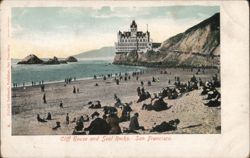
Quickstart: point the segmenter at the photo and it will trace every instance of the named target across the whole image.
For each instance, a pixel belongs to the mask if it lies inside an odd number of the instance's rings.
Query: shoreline
[[[65,82],[63,81],[67,78],[73,78],[75,77],[78,79],[76,80],[85,80],[93,78],[94,75],[95,75],[98,77],[102,77],[103,75],[107,75],[112,73],[112,72],[109,67],[108,69],[109,71],[102,73],[103,72],[98,72],[95,74],[92,75],[88,74],[84,74],[84,72],[80,72],[83,74],[75,74],[75,73],[69,76],[65,75],[64,74],[65,77],[62,76],[62,75],[55,78],[52,78],[56,80],[51,80],[45,77],[45,78],[43,81],[42,79],[40,80],[38,79],[30,80],[26,77],[21,77],[23,78],[22,80],[18,80],[16,75],[14,74],[17,73],[19,74],[20,68],[18,68],[15,73],[11,75],[12,88],[17,87],[24,87],[23,84],[24,83],[26,88],[27,87],[32,86],[32,81],[33,81],[37,84],[35,85],[40,85],[43,83],[38,83],[44,81],[45,85],[46,84],[48,83],[52,83]],[[143,66],[139,66],[121,65],[116,65],[111,63],[111,61],[105,60],[80,60],[84,62],[80,64],[83,65],[87,64],[85,62],[94,61],[102,61],[106,63],[103,63],[99,66],[100,63],[96,63],[97,69],[101,66],[108,66],[113,65],[112,68],[113,66],[116,70],[116,72],[117,74],[122,73],[120,74],[135,72],[144,70],[149,69]],[[19,67],[20,65],[12,63],[12,71],[15,70],[15,67]],[[38,66],[39,64],[29,64],[20,66],[29,66],[33,67],[34,66]],[[70,67],[65,67],[67,68],[73,71],[74,71],[74,69]],[[77,65],[74,63],[70,63],[69,66],[72,65]],[[15,82],[12,80],[13,78],[16,80]],[[45,65],[48,66],[55,66],[53,65]],[[52,70],[53,70],[55,69],[56,72],[57,69],[53,68]],[[35,75],[34,69],[33,71],[34,75]],[[14,84],[18,84],[16,85],[14,87]],[[60,71],[63,71],[61,68]],[[67,73],[65,70],[65,74]],[[76,77],[77,76],[81,76],[80,77]],[[125,70],[128,69],[127,71]],[[90,72],[85,72],[88,73]]]
[[[14,89],[30,87],[35,87],[39,86],[40,87],[42,85],[56,84],[59,83],[65,83],[65,81],[63,80],[59,80],[55,81],[44,81],[44,84],[37,84],[32,86],[32,84],[28,84],[24,86],[21,84],[19,85],[21,86],[13,87],[13,84],[11,88]],[[71,83],[72,82],[83,81],[86,80],[90,80],[94,79],[93,75],[92,77],[84,77],[76,79],[75,81],[73,79],[74,79],[73,77]],[[104,75],[99,75],[97,75],[96,78],[98,79],[102,79]],[[130,73],[134,71],[130,71],[128,72],[123,72],[120,74],[124,75],[126,73]],[[109,78],[115,78],[116,76],[114,74]],[[108,74],[105,75],[106,77]],[[28,83],[30,82],[25,82]],[[145,70],[147,70],[146,68]]]
[[[164,69],[171,68],[180,68],[178,69],[186,68],[184,69],[197,68],[195,69],[199,68],[212,69],[219,69],[219,66],[199,66],[185,65],[181,65],[177,66],[175,64],[174,66],[168,65],[168,67],[165,63],[165,65],[160,62],[137,62],[133,63],[125,62],[114,62],[113,60],[112,64],[117,65],[135,66],[141,66],[149,68],[160,68]]]
[[[123,65],[122,63],[121,66],[135,66],[140,68],[136,71],[135,72],[141,71],[142,70],[148,73],[151,71],[157,70],[172,69],[190,69],[190,67],[150,67],[149,65],[149,67],[141,65],[142,66],[138,65],[139,66],[135,65]],[[10,88],[15,89],[19,88],[30,87],[40,86],[43,84],[37,84],[32,86],[31,82],[25,82],[25,86],[21,85],[23,84],[21,83],[16,87],[13,86],[13,81],[12,83],[12,87]],[[65,83],[64,80],[58,80],[54,81],[44,81],[44,85],[60,83]],[[85,77],[77,78],[76,81],[89,80],[93,79],[93,75],[92,77]],[[203,69],[219,70],[217,67],[212,67],[206,68],[206,67]],[[101,79],[104,74],[100,74],[102,75],[97,75],[97,79]],[[134,71],[129,71],[127,72],[123,72],[120,74],[124,75],[126,73],[130,73]],[[192,67],[195,69],[199,69],[201,67]],[[111,78],[113,78],[115,77],[113,73]],[[121,64],[113,64],[115,65],[119,65]],[[31,84],[26,84],[26,83],[30,83]],[[108,75],[107,73],[105,76]]]

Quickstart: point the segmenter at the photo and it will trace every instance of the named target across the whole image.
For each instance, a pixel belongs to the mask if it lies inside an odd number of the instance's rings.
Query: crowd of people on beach
[[[208,82],[207,82],[203,85],[202,86],[202,90],[201,95],[206,95],[207,97],[203,99],[205,100],[209,100],[203,104],[209,107],[219,107],[221,104],[221,100],[220,102],[221,96],[220,92],[215,88],[219,88],[220,86],[220,81],[218,80],[218,76],[215,74],[212,79],[212,81]]]
[[[74,126],[72,134],[75,135],[83,135],[87,134],[91,135],[100,134],[111,134],[132,133],[138,133],[138,129],[143,131],[147,129],[140,125],[138,120],[139,116],[140,115],[136,112],[132,117],[128,119],[122,120],[118,116],[116,112],[110,112],[106,114],[103,115],[101,119],[100,114],[100,113],[95,111],[91,116],[91,120],[87,114],[84,119],[83,115],[78,119],[77,120],[75,116],[71,122],[70,120],[69,113],[67,113],[65,119],[65,123],[68,127],[69,124],[74,124]],[[151,132],[163,132],[167,131],[176,130],[178,125],[180,121],[177,119],[175,120],[169,121],[168,123],[164,122],[159,125],[154,126],[150,131]],[[37,121],[43,123],[45,123],[53,119],[50,113],[48,113],[47,118],[41,118],[39,114],[37,114]],[[119,123],[123,121],[130,121],[129,123],[129,127],[122,130],[119,124]],[[56,130],[61,127],[61,123],[60,121],[56,121],[56,125],[50,129],[55,130]],[[91,121],[88,127],[84,128],[84,122],[88,122]],[[177,124],[176,120],[178,120]]]
[[[157,125],[156,122],[151,129],[146,129],[138,122],[139,113],[135,111],[130,107],[133,103],[132,101],[129,103],[125,103],[114,93],[114,102],[113,106],[103,106],[99,100],[93,101],[89,101],[87,104],[89,109],[98,110],[102,109],[104,115],[100,116],[100,112],[96,111],[90,116],[87,115],[83,116],[83,115],[78,118],[74,116],[72,121],[70,121],[70,114],[66,112],[65,121],[66,125],[74,124],[74,128],[72,130],[72,135],[91,134],[110,134],[133,133],[140,133],[146,130],[150,132],[163,132],[177,130],[178,126],[181,121],[177,118],[173,120],[168,121],[164,121]],[[196,76],[200,73],[206,73],[202,68],[202,70],[198,69],[196,73],[191,77],[189,81],[185,82],[181,82],[181,78],[179,76],[175,76],[172,84],[169,79],[166,85],[169,85],[160,90],[159,89],[159,93],[150,94],[150,92],[145,90],[144,81],[139,81],[140,75],[144,74],[144,71],[121,74],[121,73],[110,74],[101,76],[104,81],[112,77],[117,86],[122,81],[126,82],[127,81],[135,78],[140,84],[136,89],[138,97],[137,103],[143,102],[141,109],[144,110],[151,111],[153,110],[157,112],[170,109],[173,105],[168,105],[165,99],[177,99],[190,92],[202,88],[201,95],[206,96],[204,105],[210,107],[216,107],[220,106],[220,92],[216,88],[220,88],[220,81],[217,74],[214,75],[210,81],[204,81]],[[41,118],[39,114],[37,114],[37,121],[45,123],[52,119],[52,114],[48,112],[48,115],[46,119]],[[153,83],[161,81],[159,77],[152,76],[152,80],[147,81],[149,87]],[[119,124],[122,122],[126,122],[129,121],[129,126],[122,129]],[[56,120],[56,126],[51,129],[56,130],[61,127],[61,122]],[[172,73],[165,70],[161,70],[159,74],[170,74]],[[79,88],[73,87],[73,93],[79,93]],[[43,93],[43,103],[46,104],[47,102],[45,93]],[[65,79],[65,83],[68,84],[70,83],[72,79]],[[63,103],[64,102],[60,101],[59,107],[63,109]],[[144,103],[143,100],[150,100],[149,104]],[[84,123],[88,122],[89,126],[85,128]],[[44,92],[44,87],[41,86],[41,91]],[[98,79],[96,75],[94,75],[94,79]],[[130,116],[133,111],[133,117]],[[192,68],[190,71],[193,72]]]
[[[71,77],[67,78],[66,77],[64,81],[65,83],[66,84],[70,84],[73,80],[76,81],[76,77],[73,78]]]
[[[45,84],[43,80],[39,81],[38,80],[38,85],[36,81],[31,81],[31,86],[42,85],[44,85]],[[13,88],[18,88],[19,84],[15,82],[13,82]],[[22,82],[21,86],[24,88],[27,88],[25,87],[29,85],[27,84],[26,86],[26,82]]]
[[[38,86],[36,85],[41,86],[43,86],[45,84],[44,80],[39,81],[35,82],[37,81],[31,81],[31,86]],[[64,79],[65,86],[67,85],[65,84],[69,84],[73,81],[76,81],[76,77],[69,77]],[[26,83],[27,82],[22,82],[21,86],[24,88],[26,88],[26,86],[29,86],[28,82]],[[13,88],[18,88],[18,86],[19,84],[15,82],[13,82]]]

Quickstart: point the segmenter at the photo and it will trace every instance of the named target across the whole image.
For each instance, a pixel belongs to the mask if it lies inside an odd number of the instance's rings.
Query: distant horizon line
[[[114,46],[102,46],[104,47],[95,48],[97,49],[92,49],[77,53],[73,55],[70,55],[66,57],[59,57],[55,56],[51,57],[43,57],[40,59],[49,59],[55,57],[56,57],[60,59],[66,58],[70,56],[74,56],[78,55],[82,53],[88,53],[86,52],[97,50],[108,47],[116,47]],[[11,59],[22,59],[28,56],[29,55],[33,54],[37,56],[35,53],[31,53],[22,58],[12,58],[11,56]],[[83,58],[78,58],[81,59]]]
[[[92,57],[88,58],[90,57],[81,58],[77,58],[77,59],[84,60],[91,60],[95,59],[98,60],[105,59],[105,60],[113,58],[114,57],[108,56],[110,57],[98,57],[94,58]],[[12,60],[23,60],[20,58],[9,58]],[[50,58],[39,58],[42,59],[52,59]],[[57,58],[60,59],[66,59],[64,58]]]

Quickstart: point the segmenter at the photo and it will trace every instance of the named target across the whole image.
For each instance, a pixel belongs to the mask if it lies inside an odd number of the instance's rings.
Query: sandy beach
[[[89,109],[87,103],[90,101],[100,100],[102,106],[115,106],[114,93],[121,99],[122,103],[128,103],[132,101],[132,111],[131,116],[138,111],[139,115],[139,124],[145,127],[145,131],[140,130],[137,132],[144,134],[148,134],[152,132],[148,131],[153,127],[154,123],[159,124],[164,121],[168,121],[179,118],[180,122],[177,130],[165,132],[163,133],[180,134],[216,134],[221,132],[219,127],[221,126],[221,111],[220,107],[210,107],[204,106],[204,96],[200,96],[201,88],[191,91],[176,99],[172,100],[164,98],[165,102],[172,106],[170,109],[161,111],[160,112],[143,110],[141,108],[144,103],[150,103],[150,98],[137,104],[136,102],[138,98],[136,88],[140,86],[140,80],[144,81],[144,89],[152,94],[161,92],[162,88],[173,85],[176,76],[180,77],[181,82],[187,82],[197,70],[191,72],[190,69],[180,69],[170,68],[165,70],[167,70],[168,74],[161,74],[159,69],[152,69],[139,76],[139,80],[137,82],[136,77],[131,77],[131,79],[126,81],[122,80],[119,85],[116,85],[113,77],[109,78],[105,81],[101,78],[97,79],[81,80],[72,81],[71,83],[64,86],[64,82],[60,83],[45,84],[45,89],[47,104],[44,104],[42,99],[44,92],[41,92],[40,86],[26,87],[25,89],[22,87],[12,88],[12,135],[67,135],[72,134],[75,124],[75,123],[66,124],[66,113],[69,113],[70,121],[75,117],[79,118],[82,115],[90,115],[96,111],[103,115],[103,109]],[[204,81],[209,81],[215,73],[218,73],[217,70],[211,69],[206,69],[205,74],[201,73],[195,76],[199,77]],[[52,120],[45,123],[38,122],[36,117],[38,113],[42,118],[46,117],[48,112],[50,112],[52,116]],[[152,76],[159,78],[159,82],[152,82],[151,87],[146,84],[148,80],[152,80]],[[120,123],[120,126],[122,130],[129,127],[129,121]],[[52,130],[52,127],[56,126],[56,121],[61,121],[61,127],[56,130]],[[73,86],[79,89],[79,93],[73,94]],[[92,120],[84,123],[84,127],[87,127]],[[60,101],[62,101],[64,108],[59,107]],[[169,86],[168,81],[168,80],[172,80]],[[96,82],[100,86],[95,86]]]

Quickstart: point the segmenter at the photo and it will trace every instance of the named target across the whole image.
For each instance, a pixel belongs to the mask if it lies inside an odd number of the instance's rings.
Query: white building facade
[[[115,44],[116,52],[117,54],[122,53],[127,53],[133,51],[141,52],[145,52],[150,49],[152,49],[152,41],[150,38],[150,34],[147,30],[145,33],[137,30],[137,25],[135,21],[133,20],[130,26],[130,31],[126,32],[123,32],[123,34],[120,30],[117,35],[117,41]]]

